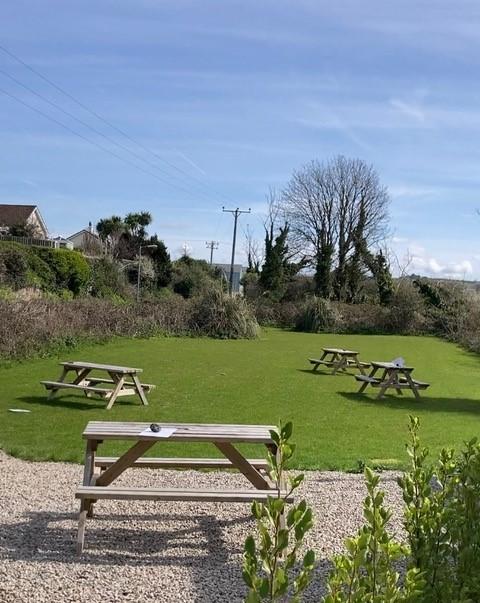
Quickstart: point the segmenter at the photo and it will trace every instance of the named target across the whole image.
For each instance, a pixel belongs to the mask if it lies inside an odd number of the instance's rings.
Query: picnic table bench
[[[270,434],[270,430],[276,430],[275,426],[255,425],[202,424],[161,423],[159,434],[150,431],[148,423],[99,422],[90,421],[83,433],[86,444],[83,484],[76,489],[75,497],[81,500],[77,544],[77,550],[79,554],[83,551],[87,517],[93,517],[93,506],[96,501],[102,499],[171,501],[224,502],[250,502],[254,500],[265,501],[270,496],[286,493],[286,483],[272,483],[267,471],[268,465],[265,459],[248,459],[235,447],[240,443],[261,444],[275,455],[278,449]],[[236,469],[243,474],[253,487],[224,490],[205,488],[141,488],[122,485],[118,487],[110,485],[128,469],[144,467],[162,469],[168,468],[191,469],[205,468]],[[211,442],[224,458],[162,458],[141,456],[155,444],[163,441],[174,442]],[[97,457],[97,450],[103,441],[124,440],[131,442],[131,447],[119,457]],[[167,436],[162,437],[162,430]]]
[[[339,371],[345,372],[349,368],[353,367],[358,369],[363,376],[364,374],[364,368],[368,368],[371,364],[364,362],[360,362],[358,358],[360,352],[336,348],[322,348],[322,354],[319,359],[309,358],[309,362],[313,365],[313,371],[316,371],[321,364],[333,369],[331,374],[335,374]]]
[[[400,396],[403,389],[407,389],[411,390],[416,398],[420,398],[419,390],[423,390],[428,388],[430,384],[426,382],[416,380],[412,378],[413,367],[403,366],[390,362],[371,362],[372,369],[369,375],[356,375],[355,379],[362,383],[358,393],[363,393],[368,386],[380,389],[377,399],[381,399],[389,389],[395,389]],[[380,375],[376,376],[378,371],[382,371]]]
[[[151,384],[140,383],[139,375],[143,369],[79,361],[69,361],[59,363],[63,368],[58,381],[51,381],[45,380],[41,382],[50,393],[48,397],[52,399],[59,390],[63,389],[80,390],[87,396],[96,395],[108,400],[107,410],[111,409],[116,400],[120,396],[138,395],[142,404],[149,405],[146,396],[155,386]],[[90,376],[91,371],[105,373],[109,376]],[[73,380],[68,382],[67,378],[73,372]],[[103,387],[103,385],[109,385],[114,387]]]

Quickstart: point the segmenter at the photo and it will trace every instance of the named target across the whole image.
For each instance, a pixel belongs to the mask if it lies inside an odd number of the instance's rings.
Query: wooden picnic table
[[[380,389],[377,399],[381,399],[389,389],[395,389],[397,394],[401,395],[403,389],[410,389],[416,398],[420,398],[419,390],[428,389],[429,383],[419,381],[412,378],[413,367],[399,365],[391,362],[371,362],[372,370],[368,376],[362,375],[355,375],[356,380],[362,383],[358,393],[363,393],[368,386]],[[376,376],[379,370],[381,374]]]
[[[339,370],[345,372],[349,368],[353,367],[358,369],[363,376],[365,374],[364,369],[370,366],[368,363],[360,362],[358,358],[360,352],[350,350],[335,348],[326,348],[322,348],[322,354],[319,359],[311,358],[308,360],[313,366],[313,371],[316,371],[320,365],[324,365],[332,369],[332,374],[336,374]]]
[[[265,500],[270,496],[285,492],[286,484],[273,483],[267,474],[268,464],[264,458],[248,459],[235,447],[238,443],[263,444],[272,454],[277,454],[277,447],[270,434],[270,430],[276,430],[275,426],[254,425],[160,423],[160,433],[174,431],[167,437],[163,438],[150,431],[148,423],[90,421],[83,433],[86,444],[83,484],[77,488],[75,496],[81,500],[77,544],[77,552],[81,554],[84,544],[86,518],[93,516],[93,504],[100,499],[221,502],[250,502],[254,500]],[[141,467],[160,469],[170,468],[189,469],[207,468],[224,469],[238,469],[254,487],[229,490],[180,488],[143,488],[124,486],[117,487],[110,484],[128,469]],[[210,442],[221,452],[224,458],[160,458],[143,456],[155,443],[166,442],[182,442]],[[97,449],[105,440],[126,440],[131,442],[131,447],[119,457],[97,457]]]
[[[139,377],[143,369],[79,361],[69,361],[59,363],[63,368],[58,381],[40,381],[50,391],[49,399],[53,398],[58,391],[62,389],[80,390],[88,397],[96,395],[108,400],[107,410],[111,409],[116,400],[120,396],[138,395],[143,405],[149,405],[145,394],[154,389],[154,385],[141,383]],[[108,377],[102,376],[89,376],[92,371],[99,373],[107,373]],[[67,378],[73,373],[73,378],[70,382]]]

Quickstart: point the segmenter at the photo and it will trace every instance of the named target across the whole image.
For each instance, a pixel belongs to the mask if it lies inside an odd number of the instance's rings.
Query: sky
[[[245,261],[244,229],[248,226],[261,241],[268,189],[282,190],[293,171],[313,159],[326,160],[338,154],[361,159],[374,166],[391,195],[389,240],[395,269],[432,276],[480,279],[479,199],[480,169],[480,3],[472,1],[416,1],[232,0],[41,0],[3,0],[0,4],[0,203],[37,203],[52,234],[68,235],[108,215],[147,210],[155,217],[152,226],[176,258],[185,243],[194,257],[209,258],[205,241],[219,241],[214,260],[229,262],[233,220],[221,207],[251,209],[253,213],[240,216],[237,261]],[[15,60],[16,56],[38,73]]]

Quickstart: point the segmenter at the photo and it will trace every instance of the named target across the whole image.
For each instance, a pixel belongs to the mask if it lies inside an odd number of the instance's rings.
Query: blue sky
[[[294,169],[314,158],[322,160],[337,154],[361,158],[374,165],[391,193],[391,243],[400,263],[412,271],[430,275],[480,278],[479,208],[480,154],[480,3],[464,1],[345,1],[334,3],[321,0],[270,1],[52,0],[5,0],[0,4],[1,44],[82,102],[156,154],[151,155],[90,114],[0,50],[0,89],[16,97],[18,101],[0,92],[0,203],[38,203],[52,233],[68,234],[106,215],[146,209],[155,216],[154,228],[175,257],[185,241],[195,257],[207,257],[206,240],[220,240],[217,261],[229,260],[232,220],[220,207],[252,207],[252,216],[241,216],[242,228],[248,224],[262,237],[261,225],[269,186],[281,189]],[[62,113],[10,79],[4,71],[125,147],[121,148]],[[19,103],[20,99],[112,152],[125,157],[127,164]],[[243,242],[240,236],[238,260],[242,260]],[[151,174],[140,171],[128,162],[136,163]]]

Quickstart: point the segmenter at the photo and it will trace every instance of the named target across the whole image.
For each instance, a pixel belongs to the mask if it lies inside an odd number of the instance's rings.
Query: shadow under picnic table
[[[101,510],[92,518],[88,520],[86,547],[80,558],[76,552],[76,541],[78,513],[38,512],[27,512],[19,522],[8,524],[0,523],[2,538],[0,542],[0,557],[15,561],[34,561],[40,563],[56,562],[77,564],[81,562],[96,565],[123,565],[127,562],[135,564],[155,561],[156,565],[189,565],[200,562],[205,557],[212,557],[220,564],[226,563],[231,552],[241,553],[242,549],[235,550],[231,542],[226,549],[222,531],[234,525],[252,521],[247,507],[244,517],[237,517],[227,520],[219,520],[215,515],[209,514],[194,515],[177,513],[160,514],[150,513],[114,514],[102,515]],[[177,553],[182,548],[182,554]],[[132,522],[131,527],[126,524]]]
[[[19,397],[14,400],[27,404],[34,404],[44,406],[67,408],[74,408],[78,410],[82,410],[106,408],[107,402],[99,398],[87,398],[83,395],[64,393],[57,393],[53,399],[48,399],[48,395],[40,396],[29,396]],[[138,406],[138,401],[131,399],[120,398],[115,402],[116,406],[130,405],[135,404]]]
[[[36,565],[41,573],[43,564],[50,566],[55,563],[71,566],[71,575],[76,580],[83,579],[88,580],[92,567],[112,568],[117,567],[128,573],[129,567],[150,566],[155,589],[155,567],[177,567],[186,572],[195,593],[193,601],[204,602],[214,600],[236,602],[244,601],[247,590],[242,577],[243,537],[237,541],[225,540],[225,536],[233,527],[251,523],[248,533],[254,534],[255,530],[248,507],[243,514],[229,519],[220,519],[212,514],[153,513],[105,514],[97,513],[89,522],[87,537],[89,543],[80,558],[76,553],[76,532],[78,513],[44,512],[26,512],[21,520],[10,524],[0,523],[0,559]],[[327,558],[318,559],[312,581],[305,594],[304,601],[310,603],[318,601],[318,593],[324,591],[327,576],[333,565]],[[96,580],[102,579],[108,586],[108,575],[95,573]],[[138,574],[132,574],[132,579],[138,580]],[[127,522],[132,522],[132,527],[127,526]]]
[[[388,393],[381,399],[376,398],[378,392],[375,390],[362,393],[354,392],[338,392],[339,395],[350,401],[371,405],[411,411],[417,411],[467,413],[480,416],[480,399],[464,398],[453,398],[443,397],[421,394],[421,398],[417,400],[413,397],[413,393],[406,390],[403,395]]]

